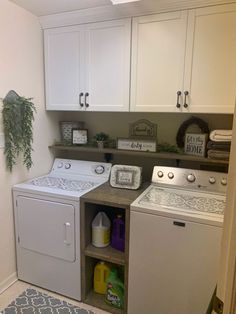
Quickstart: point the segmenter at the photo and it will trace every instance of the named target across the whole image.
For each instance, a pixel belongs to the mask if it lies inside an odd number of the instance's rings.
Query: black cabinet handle
[[[179,108],[181,107],[181,105],[179,101],[181,95],[181,91],[177,91],[177,102],[176,107]]]
[[[188,108],[187,97],[189,94],[189,92],[187,91],[185,91],[184,94],[185,95],[184,100],[184,108]]]
[[[175,226],[184,227],[185,227],[185,223],[183,222],[178,221],[174,221],[173,223]]]
[[[82,98],[84,94],[81,92],[79,95],[79,103],[80,107],[83,107],[84,105],[82,102]]]
[[[87,102],[87,98],[89,95],[88,91],[86,94],[85,92],[85,106],[86,108],[89,107],[89,103]]]

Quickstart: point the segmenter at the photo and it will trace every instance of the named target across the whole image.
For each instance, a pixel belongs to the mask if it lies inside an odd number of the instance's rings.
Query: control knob
[[[174,173],[173,172],[169,172],[168,174],[168,178],[171,179],[175,178],[174,177]]]
[[[214,184],[216,181],[215,177],[209,177],[209,182],[210,184]]]
[[[65,169],[70,169],[71,168],[71,164],[70,163],[66,163],[65,165]]]
[[[227,179],[226,178],[222,178],[221,183],[222,185],[226,186],[227,184]]]
[[[164,175],[162,171],[158,171],[157,174],[159,178],[162,178]]]
[[[100,165],[95,168],[95,172],[98,174],[103,174],[105,170],[105,167],[101,165]]]
[[[63,163],[61,162],[57,165],[57,169],[58,167],[59,169],[63,167]]]
[[[192,183],[193,182],[196,180],[196,176],[195,178],[194,173],[193,175],[192,173],[187,176],[187,181]]]

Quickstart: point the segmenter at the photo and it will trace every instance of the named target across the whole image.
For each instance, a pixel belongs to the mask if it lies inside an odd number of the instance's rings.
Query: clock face
[[[88,141],[87,130],[73,129],[72,132],[72,143],[75,144],[87,144]]]

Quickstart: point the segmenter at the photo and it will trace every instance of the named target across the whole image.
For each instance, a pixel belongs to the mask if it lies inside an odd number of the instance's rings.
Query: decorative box
[[[140,187],[142,178],[141,173],[142,173],[142,169],[141,167],[125,165],[114,165],[111,170],[110,180],[110,184],[112,187],[128,189],[136,190]]]

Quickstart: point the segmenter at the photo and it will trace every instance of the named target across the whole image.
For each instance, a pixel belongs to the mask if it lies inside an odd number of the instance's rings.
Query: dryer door
[[[20,247],[53,257],[60,258],[64,260],[72,262],[75,261],[75,209],[73,205],[27,197],[25,196],[17,196],[17,219],[19,242]]]

